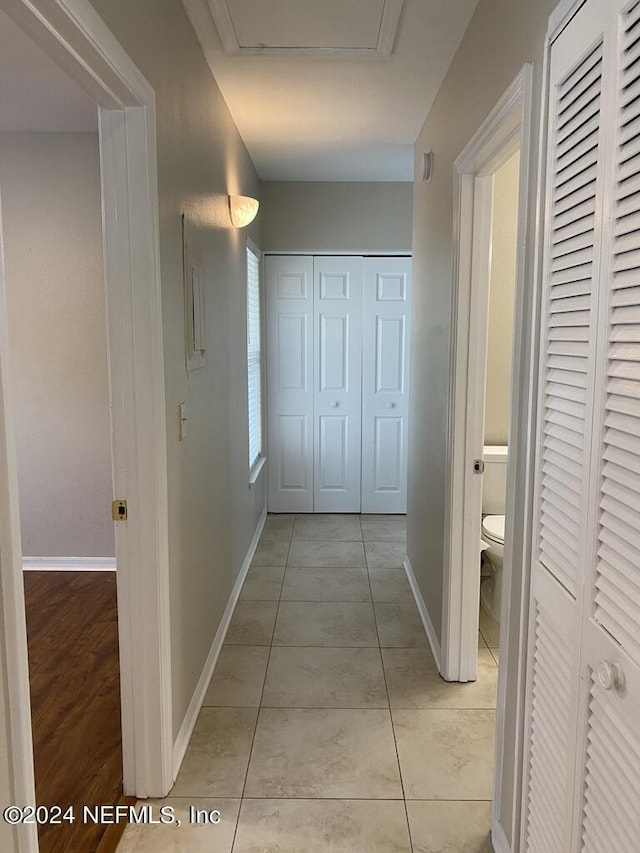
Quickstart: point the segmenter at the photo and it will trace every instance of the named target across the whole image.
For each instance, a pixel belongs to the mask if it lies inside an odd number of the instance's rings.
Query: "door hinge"
[[[126,521],[128,517],[128,509],[126,500],[114,500],[112,504],[112,517],[114,521]]]
[[[474,473],[480,475],[484,473],[485,468],[485,464],[483,460],[479,459],[475,459],[473,462],[473,469]]]

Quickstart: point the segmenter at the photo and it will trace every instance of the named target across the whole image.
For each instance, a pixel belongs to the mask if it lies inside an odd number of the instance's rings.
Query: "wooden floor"
[[[115,572],[24,572],[28,640],[37,803],[43,805],[74,806],[77,819],[73,825],[39,827],[40,853],[93,853],[104,848],[105,826],[83,825],[81,815],[83,805],[116,804],[122,801],[122,760],[117,613]]]

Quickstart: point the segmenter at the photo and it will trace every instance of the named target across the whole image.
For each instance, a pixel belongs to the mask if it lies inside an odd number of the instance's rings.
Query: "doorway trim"
[[[140,797],[164,796],[173,784],[170,642],[167,448],[159,240],[155,100],[154,92],[88,0],[0,0],[0,6],[98,105],[101,171],[114,495],[128,501],[129,521],[116,523],[116,541],[122,710],[124,792]],[[9,676],[11,747],[16,787],[20,802],[33,802],[32,753],[28,674],[15,455],[8,398],[4,270],[0,266],[1,362],[0,461],[8,475],[5,488],[0,490],[0,514],[10,520],[11,534],[0,554]],[[37,843],[25,827],[19,849],[37,850]]]
[[[445,533],[444,595],[443,599],[442,674],[448,680],[466,681],[476,677],[480,571],[464,571],[464,565],[477,565],[481,528],[481,479],[472,473],[473,458],[483,457],[484,394],[487,322],[488,286],[493,174],[519,147],[520,155],[517,250],[509,439],[510,452],[507,471],[506,520],[500,637],[501,652],[496,725],[496,754],[492,830],[494,843],[505,849],[506,839],[502,823],[503,776],[507,773],[517,778],[521,761],[521,734],[516,733],[514,767],[504,768],[507,691],[516,698],[517,715],[525,690],[527,616],[528,612],[529,540],[533,436],[530,429],[534,390],[535,338],[536,292],[526,281],[535,280],[536,248],[531,241],[537,227],[537,201],[531,199],[533,151],[533,66],[526,63],[455,162],[454,217],[454,283],[452,301],[452,336]],[[520,582],[512,583],[511,565],[519,566]],[[520,526],[514,525],[517,511]],[[512,825],[519,819],[513,814]]]
[[[474,565],[479,561],[481,478],[473,473],[473,460],[483,456],[485,374],[489,293],[493,175],[517,150],[521,151],[518,210],[518,247],[516,280],[514,340],[521,330],[525,287],[523,256],[528,214],[527,192],[529,176],[532,65],[526,64],[455,162],[454,193],[454,265],[452,307],[452,339],[445,522],[445,584],[443,608],[442,674],[449,681],[475,680],[477,660],[477,626],[480,573],[463,570],[465,565]],[[521,375],[524,367],[515,348],[511,387],[516,390],[515,378]],[[505,564],[509,566],[510,532],[507,528],[505,539]],[[513,507],[513,490],[508,488],[507,505]],[[503,590],[509,586],[507,570],[503,582]],[[519,410],[512,400],[512,413]]]

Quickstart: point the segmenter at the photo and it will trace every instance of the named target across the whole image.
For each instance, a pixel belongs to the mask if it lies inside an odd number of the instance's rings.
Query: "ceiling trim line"
[[[227,0],[182,0],[184,6],[205,52],[207,48],[203,41],[204,35],[198,23],[202,21],[204,13],[219,35],[222,46],[227,55],[236,57],[247,56],[276,56],[280,57],[333,59],[337,58],[356,59],[363,61],[387,60],[391,57],[396,39],[404,0],[384,0],[381,22],[376,46],[367,48],[312,47],[254,46],[244,46],[240,45]]]

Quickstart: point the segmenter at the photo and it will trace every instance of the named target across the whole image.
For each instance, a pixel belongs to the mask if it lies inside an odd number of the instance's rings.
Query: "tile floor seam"
[[[287,796],[272,794],[268,796],[260,796],[254,795],[241,798],[244,801],[263,800],[269,801],[274,800],[291,801],[302,800],[306,801],[339,802],[351,801],[362,802],[396,802],[401,803],[405,801],[402,798],[385,796],[385,797],[368,796],[364,797],[353,796],[345,797],[307,796],[303,795]],[[436,799],[432,800],[411,800],[408,802],[491,802],[484,800],[443,800]],[[238,796],[236,798],[228,797],[227,799],[239,800]],[[201,798],[204,799],[215,799],[213,798]],[[179,799],[173,796],[172,799]]]
[[[308,542],[317,546],[326,543],[330,545],[329,552],[329,563],[332,558],[332,554],[340,554],[340,550],[334,546],[349,543],[361,542],[364,556],[364,566],[334,566],[328,565],[316,567],[310,566],[295,566],[290,563],[295,543],[296,515],[287,537],[280,540],[280,553],[284,552],[284,542],[288,543],[283,569],[283,574],[280,582],[277,600],[275,598],[276,590],[272,584],[272,592],[273,598],[265,598],[259,597],[251,600],[256,602],[255,606],[268,605],[272,607],[275,603],[275,614],[269,641],[261,644],[251,643],[233,643],[231,647],[249,648],[253,646],[262,649],[268,649],[268,653],[263,652],[263,661],[266,656],[266,665],[262,676],[259,700],[257,694],[260,681],[254,680],[254,697],[248,697],[258,704],[226,705],[218,706],[228,711],[233,710],[251,711],[255,712],[255,722],[252,733],[248,730],[247,735],[251,734],[251,742],[240,796],[226,798],[230,803],[229,810],[237,808],[237,814],[231,842],[231,847],[225,849],[232,853],[240,853],[240,849],[244,851],[247,840],[244,833],[250,825],[256,814],[261,815],[268,806],[259,806],[260,811],[254,813],[254,809],[250,809],[248,804],[252,801],[268,803],[270,801],[275,801],[279,803],[293,803],[297,801],[310,804],[303,807],[305,813],[309,810],[313,811],[315,807],[311,804],[321,802],[326,803],[332,802],[337,804],[342,803],[346,804],[350,801],[357,803],[394,803],[397,823],[397,832],[401,833],[401,827],[405,826],[406,830],[402,829],[402,839],[401,843],[402,849],[412,853],[425,842],[422,836],[424,832],[424,815],[429,814],[434,816],[441,814],[437,810],[428,812],[416,811],[415,806],[422,804],[433,804],[434,808],[438,804],[458,804],[460,816],[465,813],[464,803],[470,804],[467,810],[472,809],[472,804],[489,806],[492,801],[485,796],[481,797],[450,797],[443,798],[438,796],[440,787],[412,790],[408,793],[424,794],[422,796],[408,797],[400,758],[399,737],[403,736],[401,727],[406,724],[404,718],[399,720],[400,732],[396,732],[396,722],[393,714],[404,714],[416,711],[427,714],[431,712],[448,714],[452,712],[477,713],[488,712],[495,713],[495,704],[490,710],[486,707],[465,708],[442,706],[422,708],[416,708],[412,705],[405,707],[406,703],[402,702],[396,707],[392,707],[390,686],[393,682],[393,668],[388,672],[385,663],[385,652],[399,652],[407,649],[411,649],[417,652],[420,647],[405,645],[412,640],[410,635],[406,637],[401,632],[400,641],[400,645],[383,645],[380,634],[380,630],[387,631],[387,622],[389,617],[400,619],[407,615],[402,611],[412,602],[399,599],[394,599],[394,595],[401,595],[401,590],[396,590],[398,584],[390,577],[385,577],[384,572],[390,570],[395,567],[370,565],[371,561],[384,563],[385,557],[391,562],[390,558],[397,559],[392,550],[381,554],[379,550],[374,553],[368,554],[363,525],[363,517],[360,513],[358,519],[362,540],[353,539],[345,540],[325,538],[324,540],[297,540],[303,542]],[[357,790],[367,790],[367,786],[359,785],[355,787],[354,792],[355,796],[322,796],[322,792],[304,795],[291,796],[291,791],[286,795],[272,793],[268,796],[246,796],[246,791],[252,787],[249,783],[253,776],[253,772],[260,771],[257,767],[250,773],[255,756],[254,754],[258,743],[259,726],[262,720],[263,711],[271,711],[292,714],[311,712],[319,712],[340,713],[353,712],[354,721],[362,720],[361,713],[386,711],[385,717],[391,724],[391,734],[393,738],[398,778],[400,785],[401,796],[379,796],[384,792],[377,790],[378,796],[357,796]],[[337,691],[335,698],[340,700],[340,696],[344,697],[346,707],[336,707],[316,704],[325,698],[324,694],[313,690],[309,695],[309,704],[305,705],[281,705],[265,703],[270,670],[275,664],[279,649],[286,650],[302,650],[328,651],[333,650],[337,653],[335,657],[335,666],[342,667],[342,660],[347,656],[341,655],[338,650],[367,652],[372,664],[375,659],[380,669],[380,676],[376,676],[379,680],[379,695],[376,700],[382,704],[383,700],[382,684],[386,695],[386,706],[356,705],[350,704],[350,697],[353,693],[353,701],[356,702],[365,696],[357,691]],[[317,642],[303,645],[293,644],[280,645],[275,643],[278,621],[283,613],[282,604],[303,605],[313,604],[324,605],[344,604],[346,613],[355,605],[357,609],[364,604],[368,605],[373,613],[376,645],[345,645],[341,643],[329,646],[318,645]],[[324,578],[320,575],[313,580],[319,588],[319,598],[315,599],[304,598],[284,599],[286,581],[289,569],[314,569],[339,571],[347,569],[357,569],[358,573],[365,569],[370,598],[347,600],[337,597],[337,593],[327,596],[324,592]],[[498,667],[497,655],[498,649],[490,646],[485,633],[479,629],[479,640],[483,647],[485,653],[489,653],[486,657],[487,667],[491,661],[493,666]],[[392,590],[386,596],[383,592],[381,600],[375,600],[373,592],[374,579],[378,586]],[[379,626],[377,608],[379,604],[384,608],[390,608],[387,613],[383,615],[382,624]],[[395,546],[401,544],[393,540],[386,540],[374,538],[371,543],[389,545],[392,541]],[[322,622],[318,622],[317,627],[317,638],[321,640],[325,635],[322,630]],[[289,695],[295,701],[299,698],[304,699],[304,692],[294,692]],[[307,615],[310,619],[315,619],[315,614],[320,612],[310,608]],[[184,803],[193,798],[189,795],[174,798]],[[282,805],[282,814],[285,815],[294,806],[286,807]],[[368,523],[368,528],[375,537],[375,525]],[[312,845],[309,849],[311,853],[316,853],[321,849]],[[413,785],[411,778],[412,766],[409,766],[410,775],[408,785]],[[395,638],[385,633],[385,638],[391,641]],[[444,812],[446,824],[448,814],[457,814],[453,812]],[[389,758],[391,767],[393,753],[389,750]],[[404,811],[405,824],[402,824],[401,811]],[[281,697],[286,701],[289,697],[284,692]],[[283,742],[287,750],[289,749],[287,738]],[[274,535],[280,528],[279,523],[275,527]],[[373,655],[373,648],[378,650],[377,655]],[[371,642],[373,643],[374,635],[372,630],[371,635]],[[312,631],[311,639],[317,639]],[[476,793],[476,791],[472,790],[463,793]],[[377,571],[381,572],[382,577],[376,575]],[[274,669],[274,676],[277,682],[277,674]],[[278,690],[273,695],[278,699]],[[448,793],[456,794],[456,790],[452,790]],[[310,586],[313,595],[313,582]],[[415,824],[412,833],[412,820]],[[231,837],[231,826],[229,826],[229,834]],[[382,528],[386,533],[389,528]],[[358,809],[366,807],[358,805]],[[395,607],[401,608],[396,612]],[[494,639],[493,632],[490,639]],[[401,809],[399,803],[404,804]],[[388,674],[391,678],[391,683],[388,678]],[[263,594],[270,595],[268,591]],[[262,639],[266,640],[264,633]],[[309,519],[308,514],[304,519]],[[265,793],[270,789],[265,788]],[[362,595],[366,595],[363,590]],[[477,793],[487,793],[479,791]],[[378,809],[383,809],[382,805]],[[338,557],[336,561],[342,558]],[[216,798],[207,798],[213,800]],[[425,792],[428,796],[424,796]]]
[[[401,765],[391,706],[391,698],[387,681],[385,668],[383,659],[377,620],[375,616],[375,605],[374,607],[374,618],[378,640],[378,645],[383,677],[389,709],[389,714],[400,783],[402,794],[402,800],[404,808],[405,818],[411,853],[413,853],[413,843],[410,825],[405,791]],[[371,577],[367,554],[365,549],[365,560],[367,564],[367,572],[371,594],[373,600],[373,590],[371,584]]]
[[[273,641],[277,624],[282,593],[288,560],[291,549],[293,538],[293,527],[285,562],[285,571],[282,578],[279,598],[277,602],[276,612],[271,634],[271,641],[269,645],[269,653],[267,657],[267,664],[265,670],[259,702],[257,708],[256,720],[248,756],[247,764],[240,799],[240,804],[232,841],[230,853],[233,853],[235,846],[242,812],[242,808],[253,752],[260,718],[260,714],[273,648]]]

